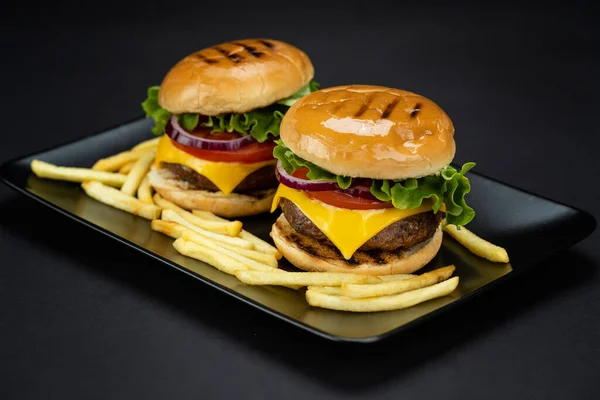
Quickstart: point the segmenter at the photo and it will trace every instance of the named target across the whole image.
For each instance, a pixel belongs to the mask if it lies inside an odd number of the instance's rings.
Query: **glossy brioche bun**
[[[165,169],[157,169],[153,167],[149,174],[150,184],[160,196],[186,210],[201,210],[208,211],[225,218],[235,218],[254,215],[267,212],[270,209],[276,189],[257,191],[255,196],[233,193],[226,195],[220,192],[216,192],[199,190],[189,190],[185,182],[176,179],[172,173]]]
[[[350,85],[322,89],[307,95],[299,100],[286,112],[280,127],[280,136],[285,145],[297,155],[337,175],[378,179],[402,179],[432,175],[451,163],[455,153],[454,130],[452,122],[446,113],[432,101],[420,95],[401,90],[378,86]]]
[[[441,246],[443,235],[441,224],[430,239],[413,247],[405,252],[380,252],[379,257],[384,259],[383,263],[374,261],[366,252],[357,252],[353,257],[354,263],[347,261],[336,252],[325,246],[317,240],[299,233],[291,226],[282,213],[273,226],[270,234],[276,246],[287,260],[298,268],[306,271],[325,272],[342,272],[376,276],[396,274],[412,273],[422,268],[436,256]]]
[[[289,44],[280,41],[268,39],[248,39],[224,43],[203,49],[187,56],[172,67],[161,83],[158,99],[160,106],[174,114],[187,113],[198,113],[202,115],[212,116],[224,113],[241,113],[270,105],[293,94],[310,82],[314,75],[314,68],[308,56],[301,50]]]

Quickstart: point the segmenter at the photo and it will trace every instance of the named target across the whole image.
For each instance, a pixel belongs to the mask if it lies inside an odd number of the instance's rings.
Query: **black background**
[[[535,271],[405,334],[374,345],[344,346],[312,336],[242,304],[53,212],[0,187],[0,399],[47,398],[379,398],[600,398],[600,292],[598,231],[582,243],[544,263]],[[597,9],[586,3],[501,3],[482,5],[451,2],[349,2],[211,4],[97,2],[94,8],[68,3],[3,10],[1,53],[3,136],[0,161],[83,136],[140,116],[147,86],[158,84],[171,65],[190,52],[220,42],[247,37],[269,37],[288,41],[307,51],[316,67],[316,80],[324,86],[352,83],[380,84],[415,91],[436,101],[452,118],[457,130],[457,162],[477,161],[477,171],[600,216],[598,142],[600,47]]]

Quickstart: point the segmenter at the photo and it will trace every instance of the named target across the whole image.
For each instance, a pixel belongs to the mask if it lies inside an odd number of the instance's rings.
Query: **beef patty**
[[[273,165],[268,165],[248,175],[232,192],[240,193],[277,188],[278,182],[275,173],[275,169]],[[183,165],[174,163],[163,163],[162,166],[178,177],[177,179],[184,181],[191,186],[191,190],[196,190],[217,191],[219,190],[209,179],[189,168]]]
[[[364,251],[377,249],[379,250],[392,251],[400,249],[407,249],[424,241],[432,237],[438,227],[443,217],[443,213],[424,212],[403,219],[392,224],[387,227],[374,236],[358,249]],[[290,201],[285,199],[281,199],[280,204],[285,217],[289,223],[297,232],[333,246],[331,242],[322,231],[320,231],[300,209]]]

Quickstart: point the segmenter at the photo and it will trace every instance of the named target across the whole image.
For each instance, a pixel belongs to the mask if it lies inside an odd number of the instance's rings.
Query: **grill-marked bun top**
[[[451,120],[441,108],[432,101],[420,95],[406,91],[378,86],[358,85],[349,85],[321,89],[298,100],[285,114],[280,129],[280,136],[285,145],[297,155],[337,175],[378,179],[402,179],[432,175],[450,163],[455,156],[454,128]]]
[[[173,67],[165,77],[160,87],[159,96],[159,105],[174,114],[187,113],[198,113],[203,115],[212,116],[224,113],[241,113],[270,105],[293,94],[310,82],[314,75],[314,68],[309,58],[304,52],[289,44],[280,41],[268,39],[248,39],[224,43],[203,49],[187,56]]]

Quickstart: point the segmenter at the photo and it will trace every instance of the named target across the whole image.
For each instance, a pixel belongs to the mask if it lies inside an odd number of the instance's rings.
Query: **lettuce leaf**
[[[261,143],[267,140],[269,134],[275,136],[279,136],[279,132],[280,124],[286,110],[282,107],[271,106],[266,108],[258,109],[242,114],[224,114],[216,116],[209,116],[207,122],[200,123],[202,127],[212,128],[211,133],[224,132],[236,132],[244,136],[248,134],[252,135],[254,139]]]
[[[336,180],[339,187],[345,189],[351,186],[352,177],[339,176],[329,172],[295,155],[290,149],[285,146],[281,140],[275,140],[276,146],[273,151],[274,157],[281,161],[283,168],[290,174],[299,169],[306,167],[309,169],[307,176],[310,180]]]
[[[313,80],[312,80],[297,92],[291,96],[285,99],[278,101],[277,104],[282,104],[290,107],[298,100],[306,95],[310,94],[312,92],[316,91],[320,88],[320,84]]]
[[[268,135],[279,136],[279,129],[282,118],[292,104],[304,96],[318,89],[320,85],[312,79],[308,84],[288,98],[279,101],[268,107],[257,109],[241,114],[231,113],[208,117],[208,121],[200,122],[200,115],[191,113],[181,114],[177,116],[179,122],[186,131],[193,131],[200,123],[203,127],[212,128],[211,133],[228,132],[236,132],[242,135],[251,135],[259,142],[267,141]],[[156,135],[162,134],[172,113],[160,107],[158,101],[159,85],[148,88],[148,97],[141,105],[147,117],[154,119],[155,125],[151,131]]]
[[[155,124],[152,129],[152,133],[157,136],[163,134],[165,128],[168,121],[172,114],[158,105],[158,100],[159,86],[154,86],[147,89],[147,99],[141,104],[142,108],[145,112],[146,117],[154,120]]]
[[[444,203],[446,210],[446,223],[461,226],[468,224],[475,216],[475,211],[466,203],[465,196],[471,191],[470,183],[465,174],[476,165],[472,162],[467,162],[458,170],[451,166],[447,166],[437,174],[419,178],[413,178],[401,180],[372,180],[371,193],[378,199],[382,201],[391,201],[394,207],[401,209],[410,209],[419,207],[425,199],[430,199],[433,203],[433,210],[436,214]],[[351,185],[352,177],[338,176],[315,165],[299,157],[286,147],[281,140],[277,140],[273,153],[276,158],[281,161],[283,167],[289,174],[303,167],[310,169],[306,176],[312,180],[324,179],[329,180],[336,179],[340,188],[345,189]]]

